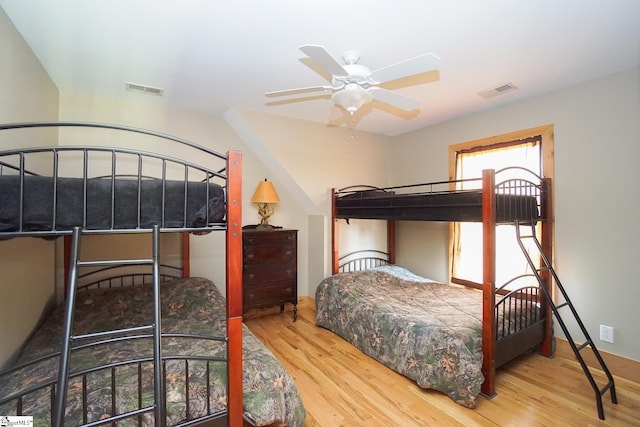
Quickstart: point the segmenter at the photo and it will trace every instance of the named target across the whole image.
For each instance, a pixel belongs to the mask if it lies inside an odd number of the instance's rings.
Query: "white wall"
[[[0,295],[2,295],[2,320],[0,324],[0,368],[13,358],[26,337],[36,325],[45,306],[54,302],[54,265],[55,255],[53,242],[31,238],[23,238],[0,242]],[[2,62],[0,72],[0,123],[9,123],[40,120],[57,120],[58,91],[38,61],[1,8],[0,9],[0,56]],[[0,150],[32,145],[32,140],[23,131],[0,131]],[[57,132],[45,131],[35,132],[39,142],[49,145],[57,144]]]
[[[299,237],[299,268],[310,273],[299,278],[299,295],[314,296],[316,288],[322,279],[330,274],[331,248],[330,234],[331,230],[331,188],[339,188],[356,183],[383,186],[389,183],[387,160],[388,137],[305,121],[289,119],[272,115],[242,110],[228,119],[251,150],[266,164],[278,192],[284,189],[291,199],[281,201],[272,219],[272,223],[302,230]],[[326,255],[320,258],[315,255],[311,261],[309,253]],[[324,239],[309,239],[308,236],[324,236]],[[343,233],[346,238],[358,233]],[[345,227],[344,221],[340,221],[339,227]],[[324,222],[318,219],[324,215]],[[301,210],[295,209],[297,204]]]
[[[525,101],[437,125],[394,138],[391,162],[394,184],[432,180],[444,180],[448,175],[448,145],[548,124],[555,126],[555,267],[560,278],[599,349],[640,361],[640,335],[637,305],[640,295],[635,264],[640,238],[638,185],[640,181],[640,169],[637,164],[640,153],[640,69],[636,68]],[[430,224],[402,224],[399,231],[399,261],[410,266],[423,266],[418,271],[438,279],[446,278],[446,255],[438,253],[434,262],[427,261],[422,249]],[[599,324],[615,327],[615,344],[610,344],[599,341]],[[447,231],[437,227],[432,238],[446,247]],[[426,252],[437,252],[436,245],[429,244]],[[582,342],[581,335],[573,332],[573,337]]]

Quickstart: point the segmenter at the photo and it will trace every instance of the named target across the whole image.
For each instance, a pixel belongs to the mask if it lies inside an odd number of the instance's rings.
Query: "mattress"
[[[477,190],[430,193],[394,194],[383,191],[366,190],[343,195],[336,199],[336,218],[343,218],[436,221],[482,222],[482,190]],[[514,222],[516,218],[525,221],[538,219],[539,215],[536,196],[496,194],[496,222]]]
[[[472,408],[477,405],[477,397],[484,379],[481,369],[482,362],[481,313],[481,295],[477,291],[424,280],[397,266],[388,266],[382,269],[337,274],[326,279],[316,288],[317,325],[334,332],[370,356],[399,373],[413,380],[422,388],[438,390],[448,395],[458,404]]]
[[[86,180],[86,192],[84,186],[84,180],[79,178],[59,178],[55,181],[52,177],[24,176],[24,187],[21,196],[19,175],[0,176],[0,226],[0,232],[29,231],[53,231],[70,230],[76,225],[91,230],[151,228],[155,223],[164,228],[182,228],[203,227],[223,220],[225,215],[225,201],[222,187],[213,183],[177,181],[154,179],[142,179],[139,186],[138,179],[115,179],[95,178]]]

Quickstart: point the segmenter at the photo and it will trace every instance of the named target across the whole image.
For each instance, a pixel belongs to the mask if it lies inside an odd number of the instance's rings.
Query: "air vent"
[[[149,95],[162,96],[164,92],[164,88],[155,87],[134,83],[129,82],[125,82],[126,90],[130,91]]]
[[[495,87],[478,92],[478,94],[485,99],[489,99],[502,94],[518,89],[519,88],[511,83],[506,83]]]

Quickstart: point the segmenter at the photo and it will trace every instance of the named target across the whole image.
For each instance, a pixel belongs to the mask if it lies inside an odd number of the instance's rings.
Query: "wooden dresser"
[[[253,308],[264,308],[280,304],[280,311],[283,312],[285,303],[293,303],[293,320],[297,320],[297,230],[277,229],[264,231],[252,229],[243,229],[243,314]]]

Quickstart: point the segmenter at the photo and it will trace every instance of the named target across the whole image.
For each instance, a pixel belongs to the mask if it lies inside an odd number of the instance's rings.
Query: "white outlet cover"
[[[614,328],[609,326],[604,325],[600,325],[600,340],[606,342],[613,343],[614,341]]]

